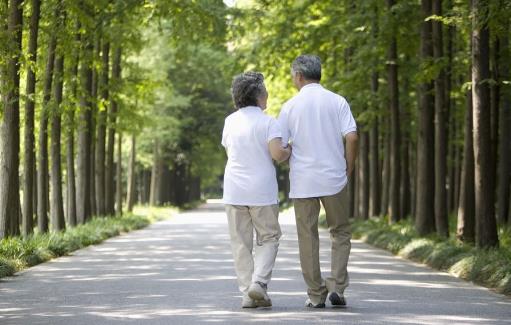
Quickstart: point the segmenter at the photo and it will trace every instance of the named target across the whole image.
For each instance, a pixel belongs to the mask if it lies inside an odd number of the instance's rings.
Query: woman
[[[222,138],[222,145],[226,148],[228,159],[224,176],[224,194],[223,198],[228,218],[229,229],[236,273],[240,290],[243,294],[242,308],[269,307],[273,304],[267,293],[267,286],[270,280],[278,248],[278,243],[281,233],[278,221],[278,191],[275,168],[271,158],[279,162],[287,160],[290,155],[290,148],[282,148],[280,125],[275,119],[263,113],[266,108],[268,96],[264,83],[263,74],[255,72],[247,72],[235,77],[232,84],[232,95],[235,106],[238,110],[226,118]],[[255,262],[252,256],[254,228],[256,233]]]

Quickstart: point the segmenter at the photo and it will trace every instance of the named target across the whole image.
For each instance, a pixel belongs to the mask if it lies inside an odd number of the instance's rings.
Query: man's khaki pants
[[[349,221],[348,210],[349,198],[347,185],[342,191],[334,195],[315,198],[306,198],[294,199],[294,205],[299,243],[300,262],[304,279],[308,287],[308,294],[310,299],[313,304],[324,303],[329,292],[337,292],[342,294],[348,285],[349,281],[347,270],[348,260],[351,248],[351,233]],[[319,247],[318,220],[320,209],[320,201],[323,205],[326,213],[326,218],[329,229],[331,241],[331,276],[327,278],[325,282],[321,274],[319,256]]]
[[[278,205],[262,206],[248,206],[226,205],[226,210],[228,218],[228,222],[235,267],[240,291],[246,294],[251,283],[257,281],[268,284],[270,280],[278,249],[281,230],[278,221],[278,216],[279,210]],[[256,233],[255,263],[252,256],[253,244],[253,238],[254,228]]]

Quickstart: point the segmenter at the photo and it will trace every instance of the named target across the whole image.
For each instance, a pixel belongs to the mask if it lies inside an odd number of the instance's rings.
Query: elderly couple
[[[278,249],[281,232],[278,220],[278,190],[275,170],[272,159],[280,163],[289,160],[290,168],[290,197],[294,202],[301,268],[308,290],[308,297],[304,306],[311,308],[324,308],[327,298],[333,306],[346,306],[344,292],[349,282],[347,268],[351,245],[351,235],[348,217],[348,196],[347,183],[355,165],[357,140],[356,125],[346,99],[320,86],[321,64],[319,57],[312,55],[301,55],[292,62],[292,79],[299,92],[282,107],[278,121],[263,113],[266,108],[268,96],[261,73],[247,72],[235,77],[232,86],[232,97],[237,111],[226,118],[221,143],[226,149],[228,158],[224,178],[224,197],[236,273],[240,290],[243,294],[242,308],[271,307],[272,303],[267,291]],[[331,239],[331,276],[324,280],[320,270],[318,224],[321,202],[324,208]],[[252,255],[254,228],[256,235],[255,260]]]

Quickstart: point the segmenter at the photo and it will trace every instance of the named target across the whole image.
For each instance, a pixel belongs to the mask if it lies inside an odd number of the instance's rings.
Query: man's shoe
[[[272,305],[271,299],[269,297],[267,293],[267,285],[264,283],[257,281],[250,285],[248,292],[248,296],[255,301],[256,306],[259,307],[271,307]]]
[[[346,306],[346,300],[343,294],[340,294],[336,292],[331,292],[328,297],[330,301],[333,306]]]
[[[307,299],[305,303],[305,307],[312,308],[325,308],[325,303],[323,303],[313,304],[311,300],[309,299]]]
[[[244,294],[242,300],[242,308],[256,308],[257,306],[254,300],[247,295]]]

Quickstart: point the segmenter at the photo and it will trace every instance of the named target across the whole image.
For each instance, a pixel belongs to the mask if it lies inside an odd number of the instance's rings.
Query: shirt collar
[[[240,108],[240,110],[249,111],[258,111],[262,112],[262,109],[260,107],[256,106],[248,106]]]
[[[317,83],[310,83],[304,86],[300,89],[300,92],[304,90],[305,89],[309,88],[313,88],[322,87],[321,84]]]

